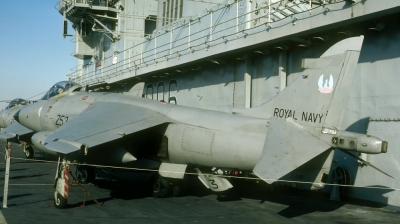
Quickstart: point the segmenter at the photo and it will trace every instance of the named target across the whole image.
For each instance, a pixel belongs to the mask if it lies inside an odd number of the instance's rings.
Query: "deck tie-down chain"
[[[84,194],[83,200],[83,204],[79,207],[85,207],[86,198],[86,194],[94,201],[100,206],[104,206],[104,204],[95,199],[90,193],[91,192],[86,191],[86,189],[80,184],[78,179],[68,167],[70,175],[73,177],[74,181],[69,184],[70,187],[71,185],[72,187],[73,183],[78,184],[80,188],[83,192],[84,193],[83,196]]]

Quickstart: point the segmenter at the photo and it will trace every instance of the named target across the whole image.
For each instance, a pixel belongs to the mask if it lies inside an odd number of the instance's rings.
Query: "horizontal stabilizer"
[[[274,117],[270,121],[268,132],[266,137],[262,154],[253,171],[256,175],[268,183],[272,183],[299,167],[330,148],[330,146],[312,135],[298,124],[291,118],[285,120]]]

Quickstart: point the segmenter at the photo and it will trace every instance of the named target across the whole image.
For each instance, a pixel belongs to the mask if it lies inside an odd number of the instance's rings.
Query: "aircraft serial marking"
[[[56,125],[61,126],[68,121],[68,116],[61,115],[57,115],[58,118],[55,123]]]
[[[218,186],[215,182],[215,180],[213,180],[212,179],[211,184],[214,189],[218,189]]]
[[[301,121],[304,121],[316,123],[321,123],[324,115],[322,114],[315,113],[309,112],[302,112]],[[292,117],[293,119],[298,120],[295,115],[296,111],[295,110],[285,109],[276,108],[275,107],[273,116],[275,117],[284,118]]]

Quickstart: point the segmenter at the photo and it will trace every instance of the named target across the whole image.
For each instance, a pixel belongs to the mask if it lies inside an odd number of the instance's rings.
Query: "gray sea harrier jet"
[[[142,161],[156,160],[160,163],[158,175],[154,182],[153,196],[164,197],[171,187],[170,183],[183,178],[187,166],[193,167],[197,172],[200,180],[208,188],[214,191],[223,191],[233,187],[226,175],[254,175],[270,183],[282,179],[289,180],[301,176],[302,182],[310,182],[302,188],[321,189],[324,185],[332,163],[333,149],[337,148],[345,152],[352,151],[375,154],[387,152],[388,143],[374,136],[345,131],[341,128],[343,116],[348,100],[363,40],[363,36],[346,39],[337,43],[326,51],[319,59],[303,59],[303,73],[273,99],[256,108],[235,110],[233,114],[175,105],[122,94],[91,92],[69,92],[60,97],[41,101],[23,108],[16,114],[15,119],[23,125],[37,133],[32,136],[32,142],[38,149],[60,156],[56,177],[55,206],[60,209],[66,206],[68,194],[67,182],[65,178],[70,161],[76,160],[82,163],[103,164],[107,162],[115,164],[132,164]]]

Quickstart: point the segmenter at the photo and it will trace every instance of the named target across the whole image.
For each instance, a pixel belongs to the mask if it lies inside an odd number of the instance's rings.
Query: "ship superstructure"
[[[124,92],[160,101],[187,106],[233,113],[236,109],[256,107],[266,102],[288,86],[303,70],[301,66],[302,59],[318,57],[333,44],[347,37],[364,35],[365,39],[359,62],[351,96],[347,107],[343,109],[343,123],[348,131],[364,133],[379,136],[389,142],[388,154],[368,156],[363,154],[356,154],[367,162],[360,163],[348,156],[339,152],[334,153],[334,172],[344,171],[349,180],[345,183],[365,187],[348,189],[349,196],[396,206],[400,206],[400,194],[396,190],[400,184],[400,152],[397,148],[400,142],[397,136],[400,132],[400,90],[397,86],[400,80],[396,73],[400,68],[400,28],[398,24],[400,17],[400,1],[362,0],[209,0],[205,1],[185,0],[161,0],[157,1],[141,0],[92,0],[60,0],[56,7],[65,19],[73,23],[75,48],[73,55],[77,58],[77,66],[67,78],[93,91]],[[394,179],[375,171],[368,166],[369,162],[387,171]],[[64,30],[63,36],[68,35],[68,31]],[[303,186],[294,184],[298,189]]]

